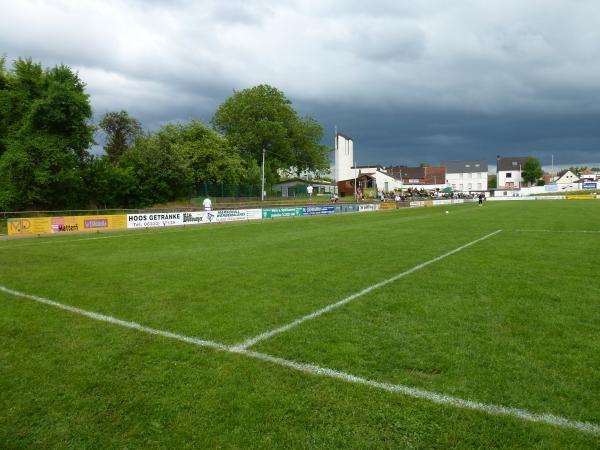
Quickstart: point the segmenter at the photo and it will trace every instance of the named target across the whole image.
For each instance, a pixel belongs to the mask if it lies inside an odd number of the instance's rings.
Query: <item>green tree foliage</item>
[[[6,71],[2,64],[0,87],[0,128],[2,132],[0,140],[0,208],[8,209],[27,208],[69,208],[78,206],[82,201],[84,183],[81,172],[89,158],[88,150],[93,142],[93,128],[89,123],[92,113],[89,98],[84,89],[84,84],[71,69],[63,65],[43,70],[40,64],[20,59],[14,62],[13,71]]]
[[[495,175],[490,175],[492,176],[488,176],[488,180],[487,185],[488,189],[495,189],[497,186],[497,176]]]
[[[115,165],[125,152],[132,147],[136,140],[143,135],[141,123],[135,118],[131,117],[126,111],[122,110],[118,112],[108,112],[103,116],[98,125],[105,135],[105,141],[104,149],[110,161]]]
[[[543,176],[543,171],[540,163],[538,159],[531,157],[529,157],[522,169],[522,177],[524,181],[529,183],[534,184]]]
[[[164,126],[159,133],[163,139],[169,141],[173,151],[177,152],[185,161],[186,168],[194,185],[198,186],[202,183],[239,183],[244,177],[246,171],[238,150],[228,140],[198,121],[193,120],[185,124],[172,124]]]
[[[215,129],[226,136],[231,143],[241,151],[241,155],[247,159],[253,159],[257,164],[261,164],[263,148],[268,152],[268,171],[276,177],[277,170],[293,168],[298,174],[306,170],[319,171],[328,169],[328,153],[330,149],[320,143],[323,137],[323,129],[312,117],[300,118],[283,93],[275,88],[267,85],[260,85],[255,87],[236,92],[219,107],[211,121]]]

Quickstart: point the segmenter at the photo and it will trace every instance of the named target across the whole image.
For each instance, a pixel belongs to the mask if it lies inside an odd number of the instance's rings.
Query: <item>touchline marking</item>
[[[592,234],[596,233],[600,233],[600,230],[560,230],[540,229],[517,229],[511,231],[520,232],[537,232],[558,233],[592,233]]]
[[[578,421],[551,414],[543,414],[535,413],[522,409],[474,401],[446,395],[405,385],[380,382],[363,378],[347,373],[311,364],[307,364],[289,360],[267,354],[234,347],[208,340],[191,337],[149,327],[134,322],[122,320],[114,317],[86,310],[57,302],[41,297],[24,293],[0,286],[0,291],[13,296],[27,299],[74,313],[99,321],[150,334],[180,341],[197,346],[244,356],[313,375],[326,377],[383,390],[392,393],[396,393],[442,405],[482,412],[491,415],[506,416],[529,422],[539,423],[587,433],[600,434],[600,424]]]
[[[443,259],[467,248],[477,243],[496,235],[503,230],[497,230],[493,232],[459,247],[441,255],[411,268],[390,278],[370,286],[343,299],[313,312],[283,326],[270,330],[248,339],[232,347],[237,350],[244,350],[258,343],[276,335],[287,331],[309,320],[313,319],[342,306],[352,301],[377,289],[387,285],[399,279],[415,272],[427,266]]]
[[[150,334],[157,335],[178,340],[203,347],[208,347],[220,350],[227,350],[227,346],[216,342],[185,336],[144,326],[135,322],[126,321],[110,316],[94,312],[57,302],[41,297],[24,293],[0,286],[1,291],[13,296],[29,299],[41,303],[94,319],[99,321],[106,322],[123,327],[140,331]]]

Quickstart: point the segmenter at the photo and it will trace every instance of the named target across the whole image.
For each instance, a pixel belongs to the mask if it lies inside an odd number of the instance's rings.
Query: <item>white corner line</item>
[[[493,232],[427,261],[385,280],[370,286],[347,297],[337,302],[322,308],[282,326],[262,333],[256,336],[249,338],[242,342],[232,347],[237,350],[244,350],[260,342],[289,330],[307,321],[318,317],[330,311],[340,307],[352,301],[377,289],[387,285],[399,279],[415,272],[427,266],[463,250],[477,243],[496,235],[503,230],[497,230]]]
[[[543,414],[535,413],[522,409],[473,401],[399,384],[385,383],[355,376],[351,374],[315,365],[296,362],[270,355],[227,345],[205,339],[201,339],[145,326],[138,323],[124,320],[56,302],[43,297],[23,293],[0,285],[0,291],[15,297],[20,297],[87,317],[101,322],[105,322],[156,336],[160,336],[198,346],[240,355],[266,362],[316,376],[321,376],[370,387],[460,409],[467,409],[497,416],[508,416],[528,422],[538,423],[595,434],[600,434],[600,424],[589,422],[582,422],[551,414]]]
[[[514,232],[533,232],[556,233],[592,233],[590,234],[600,233],[600,230],[562,230],[540,229],[515,229]]]
[[[399,384],[380,382],[363,378],[344,372],[309,364],[288,360],[275,356],[234,347],[208,340],[191,337],[167,331],[152,328],[137,323],[90,311],[57,302],[41,297],[24,293],[0,286],[0,291],[13,296],[27,299],[96,320],[153,335],[176,340],[197,346],[240,355],[316,376],[321,376],[370,387],[419,399],[446,406],[477,411],[490,415],[513,417],[523,421],[544,424],[591,434],[600,434],[600,424],[578,421],[551,414],[543,414],[535,413],[522,409],[474,401],[460,398]]]

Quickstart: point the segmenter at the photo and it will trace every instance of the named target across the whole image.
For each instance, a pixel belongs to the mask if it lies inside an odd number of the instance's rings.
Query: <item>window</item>
[[[475,164],[475,167],[480,167],[480,164]]]
[[[472,188],[472,183],[468,183],[468,189],[471,190]]]
[[[469,168],[470,166],[471,168],[470,164],[466,164],[465,167]]]
[[[506,178],[512,178],[512,174],[511,172],[507,172],[506,174]]]

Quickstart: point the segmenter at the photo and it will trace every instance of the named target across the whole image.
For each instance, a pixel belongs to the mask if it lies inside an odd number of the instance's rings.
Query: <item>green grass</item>
[[[124,237],[82,241],[83,236],[0,241],[0,286],[161,329],[231,345],[294,320],[498,229],[502,232],[304,324],[257,344],[252,350],[350,373],[371,380],[408,385],[457,397],[600,424],[600,282],[598,278],[600,233],[563,233],[574,230],[599,230],[600,202],[489,202],[483,208],[473,205],[433,208],[126,233]],[[458,448],[596,448],[600,443],[597,435],[446,406],[290,369],[244,356],[212,350],[107,324],[0,292],[0,448],[246,447]]]

